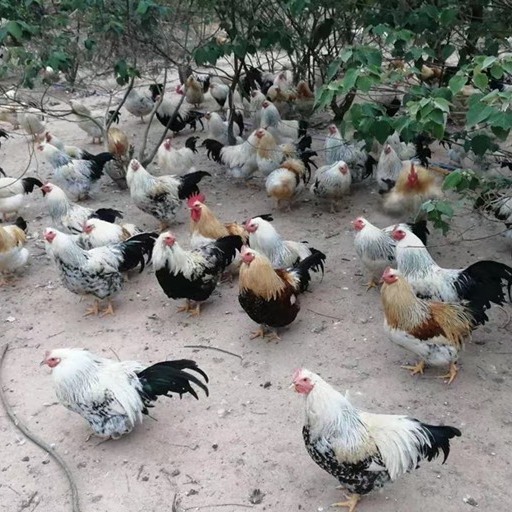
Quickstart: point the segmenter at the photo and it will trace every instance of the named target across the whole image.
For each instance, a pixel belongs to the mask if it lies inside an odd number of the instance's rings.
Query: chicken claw
[[[109,301],[107,308],[106,308],[101,312],[100,317],[103,317],[109,315],[114,315],[115,313],[112,303]]]
[[[438,377],[438,378],[447,379],[447,385],[451,384],[456,377],[458,373],[459,370],[456,364],[457,363],[452,362],[450,365],[449,372],[446,374]]]
[[[188,312],[192,310],[192,308],[189,300],[187,298],[185,304],[185,305],[178,307],[177,312]]]
[[[275,331],[267,331],[264,326],[260,326],[258,330],[251,333],[250,340],[255,339],[259,337],[264,338],[268,338],[267,342],[270,342],[274,340],[279,342],[281,338],[279,337]]]
[[[409,366],[405,365],[400,367],[411,371],[411,375],[415,375],[418,374],[423,375],[425,367],[425,361],[421,360],[414,366]]]
[[[198,302],[196,302],[194,307],[189,306],[189,309],[188,309],[190,316],[199,316],[201,313],[200,306],[202,305]]]
[[[378,283],[375,280],[371,279],[367,284],[366,282],[367,290],[367,291],[373,288],[377,288],[378,287]]]
[[[341,507],[348,508],[348,512],[354,512],[356,509],[357,505],[361,498],[360,495],[356,494],[351,494],[346,501],[335,503],[330,506],[331,507]]]
[[[96,299],[96,301],[94,301],[93,305],[87,308],[85,313],[84,315],[85,317],[90,316],[97,316],[99,313],[99,303]]]

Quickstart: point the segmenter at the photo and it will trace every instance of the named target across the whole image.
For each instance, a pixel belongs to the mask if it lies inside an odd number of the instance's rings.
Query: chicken
[[[225,84],[216,82],[212,82],[209,87],[210,94],[217,103],[222,110],[225,106],[228,99],[229,93],[229,86]]]
[[[158,149],[157,156],[157,162],[160,169],[164,172],[181,175],[191,170],[194,165],[194,154],[197,153],[196,144],[198,137],[192,136],[187,139],[184,148],[177,149],[172,147],[172,139],[170,138],[165,139]]]
[[[311,90],[308,83],[304,79],[298,82],[296,87],[296,91],[294,103],[297,111],[303,119],[309,119],[314,112],[315,100],[315,94]]]
[[[507,230],[503,235],[512,243],[512,198],[510,194],[510,191],[506,192],[494,190],[490,190],[480,195],[475,202],[474,208],[493,214],[495,218],[503,222]]]
[[[416,147],[414,143],[401,142],[399,133],[395,131],[393,134],[388,137],[385,144],[391,146],[397,155],[401,160],[409,160],[415,157],[417,152]]]
[[[149,415],[148,410],[160,396],[172,397],[172,393],[181,396],[188,393],[198,400],[193,384],[201,388],[208,397],[208,388],[194,373],[200,375],[208,384],[208,376],[191,360],[170,360],[157,363],[147,367],[136,361],[117,361],[101,357],[81,348],[61,348],[46,352],[41,365],[47,365],[51,370],[56,395],[59,402],[67,408],[83,417],[88,423],[92,431],[88,439],[93,435],[108,439],[118,439],[133,430],[137,422],[142,422],[143,415]]]
[[[288,268],[305,259],[312,254],[312,249],[306,243],[287,240],[283,240],[282,236],[277,232],[270,222],[259,217],[254,217],[245,223],[245,228],[249,235],[248,240],[250,248],[267,257],[270,261],[274,269],[279,269]]]
[[[204,94],[202,84],[198,82],[193,75],[190,75],[185,82],[185,95],[187,102],[193,105],[197,108],[204,102]]]
[[[77,236],[76,241],[81,248],[87,250],[112,244],[123,242],[136,235],[142,231],[132,224],[123,224],[121,225],[106,221],[99,218],[91,217],[84,223],[82,232]]]
[[[22,217],[18,217],[13,225],[0,226],[0,274],[9,274],[18,270],[27,264],[29,254],[28,250],[24,247],[26,243],[26,233],[27,225]],[[5,279],[0,279],[0,285],[8,284]]]
[[[402,224],[390,226],[384,229],[380,229],[372,224],[366,218],[359,217],[352,223],[355,231],[354,244],[358,256],[366,270],[369,278],[368,289],[376,286],[386,268],[395,264],[396,243],[391,234],[394,229],[398,227],[405,230],[409,230],[416,234],[422,241],[425,245],[429,231],[427,227],[427,222],[423,220],[413,224]]]
[[[150,214],[161,222],[163,227],[175,221],[176,212],[181,202],[199,191],[197,184],[206,176],[211,176],[208,172],[202,171],[193,172],[180,177],[169,175],[157,177],[152,176],[137,160],[132,159],[128,167],[126,178],[131,197],[138,208],[144,212]]]
[[[283,121],[276,107],[269,101],[265,100],[262,104],[261,111],[261,117],[260,126],[271,132],[278,143],[293,142],[304,136],[306,134],[307,126],[307,122],[303,120],[289,120]]]
[[[337,209],[337,204],[342,197],[349,194],[352,182],[352,176],[348,167],[344,161],[339,161],[334,164],[326,165],[321,167],[316,170],[313,182],[310,190],[313,195],[321,199],[330,202],[330,210],[333,214]]]
[[[187,303],[177,311],[188,312],[195,316],[200,314],[201,303],[207,300],[215,289],[220,278],[225,270],[232,262],[242,246],[242,240],[240,236],[225,236],[190,251],[184,250],[170,231],[161,233],[155,244],[152,257],[155,274],[160,285],[164,292],[169,298],[176,299],[185,298]]]
[[[45,142],[54,146],[58,149],[66,154],[73,159],[81,159],[88,160],[94,157],[91,153],[76,146],[70,145],[65,145],[63,141],[62,141],[49,131],[46,131],[44,135],[44,140],[40,142]]]
[[[183,130],[186,126],[190,126],[195,132],[198,120],[203,128],[203,124],[201,120],[204,114],[190,109],[190,104],[182,100],[182,94],[179,94],[164,98],[158,107],[155,114],[160,123],[171,131],[177,133]],[[159,94],[155,94],[156,90],[152,88],[154,101],[157,102],[161,99]]]
[[[210,139],[214,139],[222,144],[228,144],[228,122],[223,120],[219,114],[215,112],[208,112],[205,116],[205,118],[208,122],[209,131],[208,136]],[[241,142],[240,136],[241,132],[238,124],[234,123],[233,126],[233,133],[238,142]]]
[[[512,268],[499,262],[483,260],[475,263],[464,269],[444,269],[437,265],[419,238],[411,232],[398,228],[393,231],[392,236],[396,242],[396,255],[397,269],[411,285],[416,295],[421,298],[445,302],[458,303],[462,301],[468,301],[474,304],[481,304],[487,308],[491,307],[491,303],[501,305],[505,302],[506,296],[502,286],[507,285],[509,299],[512,300],[511,294],[512,280]]]
[[[78,127],[92,138],[92,143],[101,143],[104,135],[105,117],[101,115],[94,114],[84,105],[75,100],[71,100],[70,104],[76,120]],[[114,114],[110,110],[109,115]]]
[[[292,113],[292,109],[291,100],[295,98],[294,93],[289,89],[282,89],[280,86],[274,85],[269,88],[267,92],[267,99],[271,101],[276,108],[280,115],[282,119],[287,119]]]
[[[141,118],[142,123],[144,123],[144,116],[149,115],[152,111],[155,105],[154,101],[149,97],[133,88],[129,93],[124,104],[124,106],[129,113],[137,117]]]
[[[273,171],[279,168],[280,164],[283,160],[283,151],[281,147],[279,147],[273,135],[262,127],[254,131],[256,144],[256,160],[258,169],[264,176],[268,176]]]
[[[393,148],[390,144],[386,144],[383,148],[377,164],[375,176],[378,185],[379,195],[390,191],[394,187],[402,169],[402,162]]]
[[[113,155],[119,159],[122,159],[128,152],[130,145],[128,138],[125,132],[120,129],[116,127],[110,127],[107,133],[107,140],[108,152]]]
[[[259,329],[251,335],[251,339],[259,337],[268,337],[272,340],[280,340],[275,329],[287,326],[295,320],[300,309],[298,295],[307,289],[310,279],[309,269],[315,271],[321,270],[323,275],[325,255],[319,251],[311,249],[312,254],[289,269],[274,269],[270,260],[265,256],[245,246],[241,250],[242,262],[239,279],[239,302],[243,309],[252,320],[260,325]]]
[[[307,452],[316,464],[338,480],[344,490],[348,491],[347,500],[332,506],[348,508],[348,512],[354,512],[361,497],[417,468],[420,462],[425,459],[431,461],[443,452],[443,464],[450,453],[450,439],[461,436],[461,432],[456,427],[428,425],[408,416],[370,413],[359,410],[351,404],[346,395],[339,393],[318,375],[302,367],[294,372],[292,386],[296,392],[304,396],[305,406],[305,420],[302,432]]]
[[[0,173],[4,175],[4,177],[0,177],[0,209],[4,222],[7,221],[9,214],[13,214],[15,215],[21,210],[24,205],[26,197],[29,193],[32,193],[35,187],[41,187],[42,183],[38,179],[31,177],[22,177],[18,178],[10,177],[6,177],[3,171],[0,168]]]
[[[381,297],[385,316],[384,329],[392,342],[418,355],[421,359],[417,365],[403,367],[411,371],[412,375],[422,374],[426,365],[435,366],[444,366],[449,365],[449,373],[441,377],[447,379],[449,384],[455,379],[458,371],[456,363],[465,340],[469,338],[473,330],[479,325],[483,325],[488,319],[483,304],[461,303],[431,302],[417,298],[411,286],[403,276],[397,271],[388,267],[382,275],[383,285],[381,289]]]
[[[275,199],[279,210],[282,206],[283,202],[287,203],[288,211],[290,211],[293,200],[304,190],[306,179],[306,168],[301,160],[289,158],[282,163],[278,168],[270,173],[266,179],[265,185],[267,196]]]
[[[250,110],[253,116],[253,130],[261,127],[262,104],[266,101],[265,95],[259,90],[254,90],[251,92],[250,105]]]
[[[114,209],[106,208],[102,208],[95,211],[93,209],[74,204],[70,201],[62,189],[52,183],[45,183],[41,188],[53,225],[64,229],[66,232],[74,234],[81,233],[85,222],[91,218],[98,218],[113,224],[117,218],[123,218],[122,212]]]
[[[324,145],[326,165],[337,163],[335,162],[343,161],[347,164],[351,174],[353,183],[359,183],[373,174],[373,167],[377,162],[372,156],[368,154],[364,148],[366,142],[362,141],[356,144],[350,144],[345,141],[341,135],[337,127],[332,123],[328,128],[329,132]]]
[[[238,179],[248,179],[258,168],[256,154],[257,142],[255,132],[253,132],[246,141],[241,144],[232,146],[225,146],[213,139],[206,139],[202,145],[207,148],[209,158],[211,157],[214,161],[224,164],[227,168],[227,173],[232,177]]]
[[[66,234],[52,228],[46,228],[44,235],[46,251],[57,267],[63,286],[73,293],[80,295],[93,295],[96,299],[93,306],[86,311],[86,316],[99,314],[100,300],[108,299],[108,307],[101,312],[102,316],[115,313],[110,299],[123,288],[123,273],[133,269],[140,265],[142,271],[146,263],[145,256],[149,262],[156,234],[144,233],[135,236],[124,242],[96,248],[87,251],[79,247],[72,235]]]
[[[392,214],[399,214],[402,216],[406,214],[417,216],[422,204],[428,200],[442,198],[442,190],[436,182],[436,177],[428,170],[411,162],[404,166],[399,175],[394,188],[384,198],[383,207],[386,212]]]
[[[104,167],[106,163],[115,157],[110,153],[104,152],[93,156],[88,160],[71,158],[51,144],[38,144],[37,148],[49,161],[53,169],[53,180],[78,200],[90,197],[91,192],[103,174]]]
[[[21,128],[35,139],[38,136],[44,132],[46,126],[46,122],[44,117],[39,110],[35,109],[30,109],[25,112],[19,114],[18,117]]]

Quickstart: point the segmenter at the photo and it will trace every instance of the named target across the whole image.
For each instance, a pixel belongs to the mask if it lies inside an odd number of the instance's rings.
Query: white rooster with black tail
[[[159,362],[147,367],[136,361],[116,361],[95,355],[85,349],[77,348],[61,348],[47,352],[41,364],[51,367],[56,395],[60,403],[70,410],[80,415],[89,423],[94,435],[108,439],[118,439],[133,430],[137,422],[142,422],[143,415],[149,415],[148,410],[160,396],[171,397],[173,393],[181,396],[188,393],[197,399],[199,398],[192,384],[198,385],[208,397],[208,387],[190,371],[197,373],[208,383],[208,376],[191,360],[175,360]]]
[[[121,290],[124,282],[122,273],[132,270],[140,265],[142,271],[151,258],[152,249],[157,235],[153,233],[145,233],[139,234],[123,242],[96,248],[86,251],[77,244],[76,235],[70,235],[48,227],[44,233],[46,251],[57,267],[63,284],[71,292],[80,295],[93,295],[96,299],[94,305],[86,311],[86,315],[99,315],[99,300],[109,299],[108,307],[102,312],[102,316],[115,313],[110,298]]]
[[[462,434],[457,428],[449,426],[432,426],[406,416],[377,414],[360,411],[351,404],[347,398],[336,390],[319,376],[306,369],[297,369],[293,376],[292,387],[305,398],[305,421],[302,432],[307,451],[311,457],[320,467],[339,480],[343,488],[350,494],[347,500],[333,505],[348,508],[349,512],[354,512],[361,497],[408,472],[417,468],[420,461],[426,459],[430,461],[443,453],[445,463],[450,451],[450,439]]]

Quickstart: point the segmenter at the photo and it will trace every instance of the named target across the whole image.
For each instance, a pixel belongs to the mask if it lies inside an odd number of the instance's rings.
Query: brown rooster
[[[24,246],[26,242],[26,233],[27,225],[23,218],[18,217],[13,225],[0,226],[0,275],[4,273],[11,273],[21,268],[27,263],[29,252]],[[8,283],[5,279],[0,279],[0,286]]]
[[[450,384],[456,377],[458,370],[456,363],[464,342],[478,325],[483,325],[488,319],[483,306],[478,303],[468,302],[461,304],[428,301],[417,298],[411,286],[403,276],[397,271],[388,267],[384,272],[382,277],[383,285],[381,289],[381,296],[385,317],[384,327],[391,341],[396,344],[418,355],[422,359],[414,366],[404,366],[411,371],[412,375],[422,374],[426,365],[437,366],[449,365],[449,372],[441,377],[447,379]]]

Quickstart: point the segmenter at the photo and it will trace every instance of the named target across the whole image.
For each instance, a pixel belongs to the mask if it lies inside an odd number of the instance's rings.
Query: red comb
[[[205,195],[202,193],[197,193],[199,194],[194,194],[190,196],[187,200],[187,205],[190,209],[194,204],[194,203],[198,201],[202,203],[205,203],[206,199]]]
[[[294,372],[292,376],[292,381],[295,381],[298,377],[302,371],[302,368],[297,368]]]

